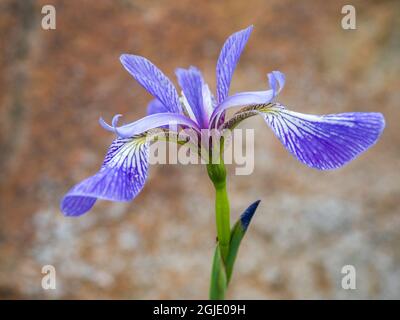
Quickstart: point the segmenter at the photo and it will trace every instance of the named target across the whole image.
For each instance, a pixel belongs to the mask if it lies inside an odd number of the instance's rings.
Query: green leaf
[[[209,297],[213,300],[223,300],[229,283],[240,244],[245,234],[253,216],[260,202],[259,200],[252,204],[246,209],[232,229],[230,235],[229,250],[225,262],[222,257],[221,250],[221,244],[217,243],[214,256],[211,275],[211,281]]]
[[[220,249],[219,244],[217,244],[214,256],[211,275],[211,282],[209,296],[211,300],[224,300],[225,294],[227,287],[227,279],[225,267],[222,258]]]
[[[261,200],[257,200],[257,201],[250,205],[243,213],[232,229],[231,234],[228,254],[227,258],[225,262],[226,274],[226,280],[228,285],[231,278],[234,265],[239,248],[241,242],[245,234],[253,216]]]

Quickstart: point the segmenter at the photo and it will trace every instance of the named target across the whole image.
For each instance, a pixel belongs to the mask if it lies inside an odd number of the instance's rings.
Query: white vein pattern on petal
[[[146,161],[148,157],[148,143],[143,141],[139,141],[133,137],[128,139],[119,139],[115,140],[111,146],[109,151],[106,156],[103,163],[103,167],[117,167],[121,168],[126,171],[130,171],[135,168],[139,169],[138,173],[140,174],[144,173],[143,166]]]
[[[118,168],[118,172],[117,170],[114,175],[118,175],[120,171],[125,172],[131,180],[124,180],[123,185],[119,184],[114,186],[115,190],[117,188],[121,191],[133,187],[133,193],[135,194],[140,191],[147,177],[149,151],[148,143],[144,142],[143,138],[118,139],[113,142],[104,160],[101,170],[107,170],[110,168]]]

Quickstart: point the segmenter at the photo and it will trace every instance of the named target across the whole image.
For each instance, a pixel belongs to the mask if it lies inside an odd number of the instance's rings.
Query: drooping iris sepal
[[[382,133],[385,126],[384,116],[380,113],[349,112],[347,113],[320,115],[314,115],[304,114],[288,110],[283,106],[278,103],[266,109],[261,110],[262,115],[269,126],[287,150],[301,162],[310,167],[321,170],[327,170],[339,168],[351,161],[376,143]]]
[[[88,211],[95,203],[97,199],[117,201],[129,201],[136,197],[142,189],[147,178],[149,153],[148,152],[149,144],[145,136],[141,136],[125,139],[119,138],[113,141],[106,155],[103,163],[99,171],[94,175],[84,180],[73,187],[64,197],[61,203],[61,210],[67,216],[79,216]]]
[[[278,103],[267,103],[247,106],[238,111],[232,118],[225,122],[222,128],[232,130],[243,120],[256,115],[261,115],[267,124],[288,151],[301,162],[310,167],[321,170],[329,170],[342,167],[372,146],[377,142],[385,127],[385,119],[381,113],[371,112],[352,112],[336,114],[318,115],[305,114],[292,111]]]

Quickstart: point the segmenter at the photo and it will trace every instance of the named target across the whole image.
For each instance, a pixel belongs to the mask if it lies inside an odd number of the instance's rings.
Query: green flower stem
[[[219,299],[217,300],[224,299],[227,286],[227,277],[225,263],[227,260],[229,255],[230,233],[230,210],[228,197],[226,187],[226,170],[221,158],[220,164],[211,164],[207,165],[208,174],[215,188],[216,194],[215,206],[216,216],[217,237],[218,239],[214,257],[211,275],[210,293],[209,294],[212,300]]]
[[[217,230],[218,242],[221,252],[221,256],[224,261],[226,260],[229,252],[230,232],[230,210],[228,197],[226,187],[226,171],[224,163],[221,162],[220,164],[211,164],[207,165],[208,174],[214,185],[216,193],[215,207],[216,215],[216,222]]]
[[[230,213],[229,202],[225,183],[223,186],[216,188],[216,201],[215,205],[216,215],[216,222],[218,239],[219,245],[221,252],[221,254],[223,261],[226,261],[229,252],[230,232]]]
[[[222,300],[225,298],[225,294],[227,287],[227,277],[224,264],[222,260],[220,250],[217,244],[215,251],[212,267],[211,276],[211,280],[210,287],[209,296],[211,300]]]

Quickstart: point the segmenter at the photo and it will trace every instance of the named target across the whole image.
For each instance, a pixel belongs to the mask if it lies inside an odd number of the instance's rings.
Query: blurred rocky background
[[[231,91],[265,89],[266,73],[277,69],[286,73],[288,83],[278,100],[301,113],[330,113],[350,111],[379,111],[385,114],[387,127],[379,143],[352,163],[337,171],[321,172],[305,167],[288,154],[260,118],[250,119],[244,127],[254,127],[257,131],[255,170],[251,176],[234,176],[234,167],[230,168],[229,183],[233,220],[254,200],[263,199],[241,248],[228,297],[233,299],[400,298],[400,107],[400,54],[400,1],[351,1],[357,11],[357,30],[343,30],[341,8],[350,1],[294,1],[272,0],[221,1],[73,0],[66,1],[0,0],[0,298],[90,299],[207,298],[211,260],[215,242],[212,187],[203,166],[161,165],[151,167],[149,180],[141,194],[129,204],[98,202],[90,213],[78,219],[63,217],[58,208],[60,198],[74,184],[97,171],[113,136],[98,125],[100,115],[108,119],[121,112],[127,122],[143,116],[150,97],[119,64],[120,53],[134,53],[148,57],[173,79],[174,67],[199,66],[212,87],[215,83],[215,63],[224,40],[233,32],[252,24],[255,28],[235,73]],[[57,289],[45,291],[41,286],[41,267],[52,264],[57,270]],[[44,4],[54,4],[57,14],[56,30],[43,30],[41,9]],[[341,286],[343,265],[354,265],[357,272],[357,290],[344,290]]]

